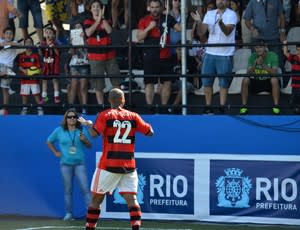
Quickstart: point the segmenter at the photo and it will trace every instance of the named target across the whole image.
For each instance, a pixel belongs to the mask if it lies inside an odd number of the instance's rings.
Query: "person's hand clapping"
[[[149,31],[150,30],[156,27],[156,21],[151,21],[148,27]]]
[[[201,22],[201,17],[198,11],[195,12],[197,13],[191,12],[190,14],[194,21],[199,22]]]

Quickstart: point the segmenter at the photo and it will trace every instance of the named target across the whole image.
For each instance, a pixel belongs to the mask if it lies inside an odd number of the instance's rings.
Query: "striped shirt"
[[[101,48],[101,46],[103,47],[108,46],[112,44],[112,40],[110,34],[107,33],[104,28],[103,21],[101,21],[101,22],[98,26],[95,31],[91,36],[87,38],[87,44],[90,45],[95,46],[99,46],[99,48],[88,48],[88,58],[89,60],[98,61],[104,61],[109,60],[116,57],[116,52],[114,49],[110,48]],[[86,29],[90,27],[95,23],[95,19],[86,19],[83,24],[84,24],[84,28]]]
[[[290,54],[288,58],[288,60],[291,64],[292,73],[294,73],[294,75],[292,77],[292,82],[291,86],[294,88],[300,88],[300,57],[298,55],[294,55]],[[295,75],[296,74],[298,75]]]
[[[151,128],[150,124],[146,123],[138,114],[124,109],[109,109],[102,112],[97,116],[96,121],[93,127],[98,134],[103,136],[103,151],[101,159],[98,164],[98,168],[106,170],[110,172],[117,173],[127,173],[135,171],[136,165],[134,155],[135,141],[135,137],[136,131],[146,135],[150,132]]]

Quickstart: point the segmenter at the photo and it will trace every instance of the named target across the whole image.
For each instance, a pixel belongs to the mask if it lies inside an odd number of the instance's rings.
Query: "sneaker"
[[[203,111],[203,114],[209,115],[213,115],[214,113],[213,109],[209,106],[206,106]]]
[[[123,23],[120,27],[120,29],[127,29],[127,26],[124,24]]]
[[[37,115],[41,116],[44,115],[44,112],[42,108],[40,107],[38,107],[37,110]]]
[[[17,92],[11,89],[10,87],[8,92],[10,96],[11,95],[12,95],[16,93]]]
[[[48,102],[49,100],[48,96],[44,97],[42,97],[40,104],[44,104]]]
[[[248,113],[248,108],[244,107],[243,106],[240,110],[240,115],[247,115]]]
[[[56,104],[61,102],[60,98],[61,97],[58,96],[54,97],[54,103],[56,103]]]
[[[29,108],[25,107],[21,110],[20,115],[27,115],[28,113],[28,109]]]
[[[279,107],[276,106],[272,108],[272,113],[275,115],[279,115],[280,113],[281,112]]]
[[[68,89],[64,88],[63,89],[62,87],[61,92],[67,94],[68,93]]]
[[[93,94],[96,92],[95,88],[90,88],[92,89],[88,89],[88,93]]]
[[[64,221],[68,221],[73,220],[72,214],[70,213],[66,213],[65,217],[63,219]]]
[[[8,115],[8,110],[6,109],[1,109],[0,111],[0,115]]]

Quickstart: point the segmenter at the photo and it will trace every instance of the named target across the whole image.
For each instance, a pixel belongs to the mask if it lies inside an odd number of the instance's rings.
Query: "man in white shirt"
[[[209,44],[235,43],[235,28],[237,21],[236,13],[228,8],[229,0],[216,0],[217,9],[209,11],[204,16],[203,23],[198,13],[192,13],[191,15],[198,25],[197,29],[199,36],[204,36],[207,31],[209,32],[208,43]],[[224,113],[228,90],[231,80],[230,74],[232,73],[232,59],[235,48],[234,46],[215,47],[211,46],[212,47],[207,47],[202,66],[202,74],[209,74],[213,75],[224,74],[228,74],[228,76],[219,77],[220,95],[220,112]],[[205,114],[213,114],[212,104],[214,76],[207,76],[202,78],[202,82],[204,89],[206,103],[206,107],[204,111]]]

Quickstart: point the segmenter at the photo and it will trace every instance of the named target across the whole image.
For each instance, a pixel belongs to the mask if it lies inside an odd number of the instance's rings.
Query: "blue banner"
[[[162,159],[138,158],[137,160],[139,181],[138,195],[137,196],[142,209],[143,213],[193,214],[194,214],[194,160],[186,159]],[[107,212],[128,212],[128,209],[124,199],[119,194],[117,189],[113,194],[113,196],[109,196],[107,200]]]
[[[210,215],[223,215],[262,217],[285,218],[291,218],[298,219],[300,215],[300,202],[298,190],[300,192],[300,162],[257,161],[237,160],[210,160]]]

